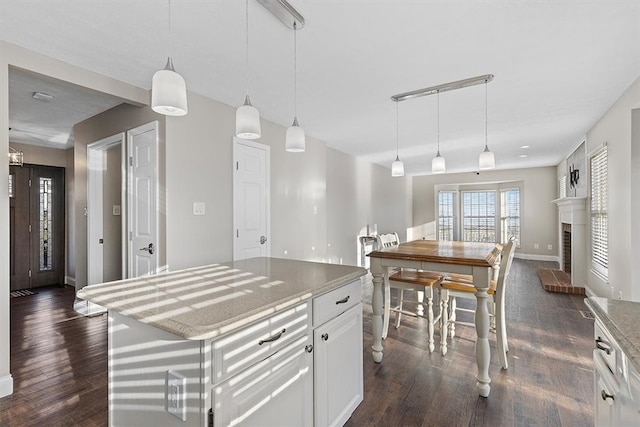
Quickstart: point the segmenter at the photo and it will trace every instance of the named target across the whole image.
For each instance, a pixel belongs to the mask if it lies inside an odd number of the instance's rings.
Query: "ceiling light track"
[[[494,76],[493,73],[479,76],[443,84],[426,88],[398,94],[391,96],[392,101],[399,102],[415,98],[436,94],[442,92],[460,89],[480,84],[485,84],[493,80]]]
[[[298,30],[302,29],[305,23],[304,17],[286,0],[256,0],[262,5],[288,28],[294,30]]]

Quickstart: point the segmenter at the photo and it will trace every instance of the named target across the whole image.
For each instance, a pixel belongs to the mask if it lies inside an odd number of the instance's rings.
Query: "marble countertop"
[[[76,296],[124,315],[187,339],[198,340],[213,338],[259,320],[287,307],[292,306],[352,281],[366,274],[366,270],[359,267],[272,258],[253,258],[244,260],[192,268],[150,276],[87,286],[80,290]]]
[[[610,333],[619,345],[622,350],[639,373],[640,371],[640,329],[638,325],[640,322],[640,303],[636,302],[594,297],[585,299],[586,304],[598,318]]]

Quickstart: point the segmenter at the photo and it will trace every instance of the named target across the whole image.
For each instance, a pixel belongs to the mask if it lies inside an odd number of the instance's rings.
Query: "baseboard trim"
[[[8,374],[1,377],[0,378],[0,398],[10,395],[13,393],[13,380],[12,375]]]
[[[516,253],[514,256],[515,258],[527,260],[544,261],[556,262],[559,264],[560,260],[559,256],[543,255],[530,254],[526,254]]]
[[[64,280],[64,284],[67,285],[74,286],[75,288],[75,277],[65,276]]]

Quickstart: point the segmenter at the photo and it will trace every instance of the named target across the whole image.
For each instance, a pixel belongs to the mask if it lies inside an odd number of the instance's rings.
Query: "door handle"
[[[260,236],[260,244],[264,244],[263,245],[266,243],[267,239],[265,236]]]
[[[151,256],[154,252],[154,250],[153,243],[151,243],[146,247],[140,248],[140,251],[147,251]]]

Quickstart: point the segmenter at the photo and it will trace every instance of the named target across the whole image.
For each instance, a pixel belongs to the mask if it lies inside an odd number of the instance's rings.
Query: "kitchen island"
[[[109,309],[109,425],[189,426],[260,425],[342,425],[362,400],[362,335],[361,278],[367,271],[357,267],[270,258],[254,258],[84,287],[77,296]]]
[[[640,319],[640,303],[636,302],[594,297],[585,299],[586,304],[596,317],[594,328],[594,349],[593,353],[594,365],[595,401],[595,426],[611,426],[616,425],[623,426],[640,425],[640,330],[638,326]]]

